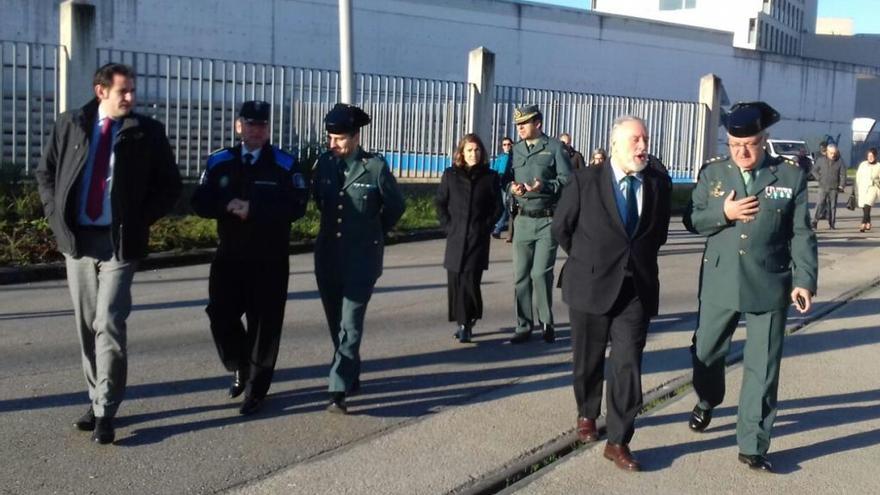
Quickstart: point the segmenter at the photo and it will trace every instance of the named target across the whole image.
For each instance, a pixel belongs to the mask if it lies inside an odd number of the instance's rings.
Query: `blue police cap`
[[[724,124],[729,134],[735,137],[748,137],[756,135],[780,120],[780,114],[768,104],[764,102],[759,101],[757,102],[740,102],[733,105],[724,120]]]
[[[337,134],[345,134],[357,132],[360,128],[370,124],[371,120],[370,116],[360,108],[356,106],[342,103],[337,103],[327,114],[324,119],[325,127],[328,133]]]
[[[239,118],[252,123],[267,123],[270,119],[270,110],[271,106],[268,102],[256,100],[244,101],[239,112]]]

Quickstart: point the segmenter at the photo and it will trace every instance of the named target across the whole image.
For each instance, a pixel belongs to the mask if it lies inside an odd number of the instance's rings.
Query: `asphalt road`
[[[442,267],[443,240],[390,246],[386,251],[386,267],[369,307],[362,353],[364,360],[362,394],[350,400],[350,415],[342,417],[325,413],[327,364],[333,352],[314,282],[311,255],[291,256],[291,277],[283,338],[270,399],[260,414],[247,419],[237,415],[238,402],[225,398],[229,378],[217,359],[205,315],[208,265],[138,273],[133,290],[135,308],[129,320],[129,388],[117,420],[117,440],[115,446],[97,446],[70,425],[88,406],[68,292],[63,281],[0,287],[0,447],[0,493],[210,493],[236,486],[307,460],[334,455],[350,446],[446,408],[480,401],[494,391],[570,361],[566,308],[554,292],[559,340],[550,346],[537,339],[524,347],[506,344],[514,321],[510,245],[493,240],[492,264],[483,281],[485,313],[471,345],[459,345],[452,337],[453,325],[446,321],[446,275]],[[693,329],[701,240],[684,232],[675,218],[669,242],[661,253],[661,313],[652,326],[646,353],[645,373],[679,374],[689,366],[685,353]],[[841,219],[840,230],[822,238],[821,265],[880,245],[876,238],[866,239],[853,232],[854,218]]]

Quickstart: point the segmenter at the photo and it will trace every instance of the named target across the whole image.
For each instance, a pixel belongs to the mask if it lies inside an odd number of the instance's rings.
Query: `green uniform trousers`
[[[328,323],[330,333],[334,346],[334,352],[329,377],[328,392],[333,393],[338,392],[349,393],[359,388],[360,380],[361,360],[359,351],[363,333],[366,309],[373,290],[373,285],[353,284],[331,278],[318,277],[317,281],[322,303]]]
[[[534,295],[534,307],[537,311],[539,323],[554,325],[552,309],[552,293],[556,256],[558,244],[551,235],[552,218],[532,218],[521,215],[517,215],[514,221],[513,257],[517,324],[515,333],[530,333],[535,322],[533,312],[533,293]]]
[[[771,431],[777,412],[777,392],[788,306],[780,309],[761,313],[745,313],[747,334],[744,352],[742,385],[738,409],[737,430],[737,441],[740,453],[748,455],[765,455],[769,448]],[[725,363],[733,334],[742,313],[701,301],[700,305],[698,325],[691,350],[693,355],[693,385],[700,400],[699,406],[704,409],[712,409],[722,402],[725,392]]]

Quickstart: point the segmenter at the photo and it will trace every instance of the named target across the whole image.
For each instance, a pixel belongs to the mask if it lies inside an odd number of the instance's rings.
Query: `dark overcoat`
[[[447,235],[447,241],[444,260],[444,266],[447,270],[455,272],[486,270],[488,266],[490,243],[490,234],[503,208],[500,185],[500,179],[497,173],[484,166],[479,166],[469,171],[458,166],[445,169],[435,200],[438,218]]]

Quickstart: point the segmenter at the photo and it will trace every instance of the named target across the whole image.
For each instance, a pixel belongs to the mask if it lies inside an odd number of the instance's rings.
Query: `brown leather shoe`
[[[633,458],[632,454],[627,445],[618,445],[610,443],[607,443],[603,454],[606,459],[612,460],[617,467],[623,470],[630,471],[640,471],[640,464]]]
[[[595,421],[596,420],[585,417],[578,417],[577,422],[577,433],[579,441],[586,443],[598,441],[598,434]]]

